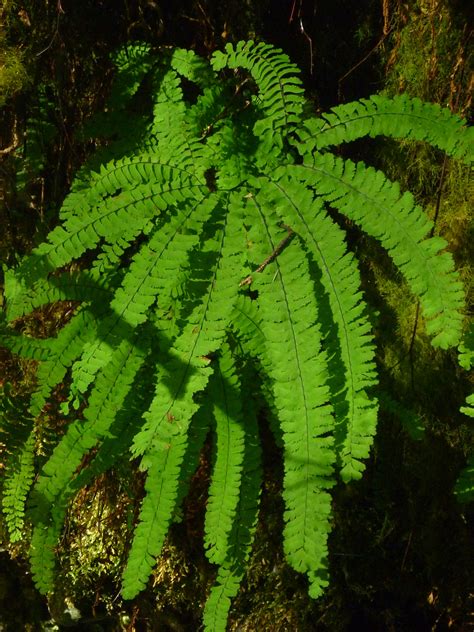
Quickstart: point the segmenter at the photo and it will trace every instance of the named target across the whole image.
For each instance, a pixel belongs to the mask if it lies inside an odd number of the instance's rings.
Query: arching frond
[[[106,438],[119,410],[122,406],[136,374],[144,360],[143,355],[137,347],[125,340],[116,350],[110,362],[100,374],[89,399],[89,404],[84,413],[85,420],[78,420],[72,423],[44,466],[31,495],[32,518],[35,526],[32,544],[31,565],[39,591],[46,592],[53,587],[54,556],[51,544],[52,539],[56,540],[64,513],[63,492],[73,474],[79,466],[84,455],[102,439]]]
[[[144,587],[151,571],[155,557],[159,554],[177,503],[179,491],[179,475],[185,453],[189,426],[198,406],[194,396],[205,389],[211,374],[210,355],[218,349],[224,337],[227,324],[238,289],[238,282],[241,277],[239,262],[239,242],[240,228],[238,211],[232,212],[232,198],[227,208],[228,212],[224,217],[219,239],[216,243],[218,254],[214,270],[201,301],[192,312],[185,327],[174,343],[168,359],[158,370],[158,380],[155,396],[147,413],[144,428],[136,435],[132,449],[135,456],[142,455],[142,468],[147,470],[146,495],[141,506],[140,521],[136,529],[131,551],[123,577],[123,595],[127,598],[133,597]]]
[[[390,181],[380,172],[363,164],[341,159],[329,154],[316,154],[312,161],[301,167],[293,168],[313,186],[318,194],[356,223],[366,232],[380,241],[404,275],[414,294],[419,296],[427,321],[427,332],[433,336],[433,345],[444,348],[457,344],[460,338],[462,325],[461,309],[464,303],[464,295],[462,285],[454,268],[452,257],[446,252],[440,253],[448,244],[440,237],[426,237],[433,225],[409,193],[401,194],[398,185]]]
[[[330,218],[325,211],[320,198],[315,198],[302,182],[284,176],[263,186],[259,197],[264,197],[267,205],[275,208],[282,221],[296,231],[304,242],[317,269],[319,278],[313,280],[319,304],[318,318],[323,330],[328,353],[330,372],[329,385],[336,418],[336,445],[340,462],[341,476],[346,482],[360,477],[364,466],[362,460],[368,457],[376,425],[377,413],[376,401],[368,394],[367,389],[376,384],[375,375],[374,350],[370,333],[370,324],[364,310],[360,288],[360,278],[354,259],[346,250],[341,231]]]
[[[324,148],[356,140],[365,136],[375,137],[381,135],[389,137],[425,141],[437,147],[449,155],[468,162],[474,162],[474,128],[466,127],[463,120],[446,108],[442,108],[438,105],[424,102],[417,98],[411,98],[404,93],[391,98],[381,95],[374,95],[367,99],[336,106],[319,119],[313,118],[306,121],[302,130],[297,133],[301,140],[300,151],[305,155]]]
[[[238,43],[234,48],[232,44],[228,43],[225,49],[225,53],[218,51],[213,56],[212,65],[215,70],[219,70],[225,67],[234,68],[242,68],[248,70],[259,88],[259,99],[255,103],[262,113],[260,120],[254,125],[254,133],[261,138],[267,151],[272,147],[282,145],[281,137],[287,137],[300,121],[304,103],[302,86],[299,76],[299,70],[282,51],[263,43],[256,44],[252,41]]]

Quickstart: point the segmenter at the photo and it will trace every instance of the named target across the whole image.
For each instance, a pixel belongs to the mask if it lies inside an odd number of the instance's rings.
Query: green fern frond
[[[283,442],[279,419],[279,412],[274,400],[271,381],[269,377],[269,366],[270,360],[265,352],[266,346],[265,335],[262,329],[261,315],[255,301],[246,296],[239,295],[235,305],[232,320],[232,330],[242,356],[255,363],[260,377],[259,388],[261,392],[262,407],[266,409],[266,418],[268,422],[276,444],[279,448],[283,450]],[[247,277],[244,281],[252,277]]]
[[[204,89],[201,95],[198,96],[196,103],[187,110],[186,115],[186,122],[190,131],[193,131],[196,137],[201,138],[212,133],[222,120],[224,112],[224,96],[227,86],[219,83]]]
[[[207,399],[208,388],[203,392],[202,405],[192,418],[188,434],[189,439],[184,458],[179,481],[179,486],[173,522],[180,522],[182,519],[182,503],[186,496],[189,490],[192,478],[196,472],[200,463],[201,453],[212,425],[212,408],[210,400]]]
[[[46,163],[48,151],[58,133],[58,126],[55,119],[56,106],[53,102],[49,86],[41,84],[37,87],[37,104],[30,108],[30,112],[26,122],[24,141],[19,149],[14,152],[19,161],[19,167],[15,175],[17,192],[24,192],[30,183],[42,175]]]
[[[119,147],[128,147],[130,140],[135,143],[138,129],[137,114],[132,112],[129,106],[140,87],[144,79],[156,62],[154,55],[152,55],[150,46],[145,43],[138,42],[127,44],[111,57],[116,70],[110,93],[104,106],[104,111],[97,114],[82,127],[81,132],[82,138],[106,138],[119,137],[112,143],[112,147],[102,148],[87,161],[77,174],[73,188],[77,190],[86,187],[91,172],[95,165],[99,165],[118,155],[117,151]],[[128,141],[124,142],[123,136],[127,137],[127,126],[132,120],[134,124],[135,132]]]
[[[257,523],[262,472],[261,467],[261,458],[256,413],[252,400],[246,397],[242,402],[245,436],[243,461],[245,465],[242,475],[239,499],[237,507],[225,560],[220,565],[215,583],[211,589],[203,614],[203,622],[206,630],[210,632],[225,632],[232,598],[237,595],[242,579],[245,575],[246,565],[250,555]]]
[[[185,103],[181,82],[181,76],[192,81],[198,77],[203,87],[209,84],[213,75],[209,65],[193,53],[179,49],[172,54],[171,63],[172,68],[157,80],[158,87],[153,108],[153,120],[150,130],[154,150],[159,152],[164,145],[168,154],[171,158],[175,157],[177,163],[183,168],[185,167],[191,171],[198,168],[201,178],[206,167],[208,151],[205,145],[198,141],[202,130],[195,127],[190,116],[191,110],[195,110],[198,106],[191,108]]]
[[[160,553],[173,516],[176,510],[180,492],[179,480],[187,445],[187,434],[192,417],[199,407],[193,400],[194,393],[204,390],[209,378],[210,369],[205,361],[185,365],[180,357],[168,362],[169,375],[177,374],[178,390],[173,398],[162,392],[168,388],[160,381],[154,398],[147,414],[147,421],[153,421],[154,433],[148,444],[144,447],[143,435],[148,436],[150,430],[141,431],[135,438],[132,449],[135,453],[146,450],[140,466],[146,470],[145,496],[142,502],[138,524],[135,529],[132,545],[123,575],[122,594],[125,599],[131,599],[145,587],[157,557]],[[166,412],[160,416],[163,407],[167,407]],[[187,380],[187,374],[193,371]]]
[[[30,414],[36,417],[41,411],[53,389],[64,380],[68,370],[87,344],[94,339],[96,333],[95,320],[92,314],[86,310],[79,309],[67,324],[61,329],[56,338],[45,340],[41,340],[17,336],[2,336],[3,344],[19,355],[40,361],[37,372],[37,381],[39,386],[32,395],[29,408]]]
[[[175,121],[177,130],[182,131],[182,125],[184,121],[186,109],[180,78],[178,72],[170,68],[164,75],[159,77],[156,94],[154,98],[153,119],[151,131],[158,142],[168,139],[173,139],[175,128]]]
[[[24,358],[40,361],[48,358],[50,354],[50,344],[48,340],[35,338],[11,332],[7,332],[5,327],[5,332],[0,334],[0,340],[1,346],[8,349],[12,352]]]
[[[240,233],[239,212],[226,214],[221,232],[219,255],[214,271],[202,300],[192,312],[185,328],[175,341],[169,359],[159,368],[157,388],[142,430],[136,435],[132,451],[135,456],[143,455],[141,465],[147,471],[146,492],[123,580],[122,593],[126,599],[133,597],[144,587],[151,571],[156,556],[160,553],[179,495],[178,475],[185,455],[189,425],[198,408],[194,396],[205,389],[211,374],[209,355],[218,349],[225,335],[225,329],[233,306],[232,297],[236,297],[240,278],[238,238]]]
[[[370,332],[371,326],[365,313],[360,290],[360,276],[352,256],[347,253],[341,230],[335,225],[325,211],[320,198],[315,198],[303,182],[288,178],[282,169],[282,176],[275,174],[278,179],[263,186],[261,196],[268,206],[274,207],[282,221],[293,228],[304,242],[320,275],[319,288],[313,275],[319,303],[319,320],[323,328],[332,370],[329,382],[336,420],[336,445],[340,462],[340,475],[345,482],[360,478],[364,467],[363,460],[368,457],[373,435],[375,434],[377,415],[377,404],[373,397],[368,395],[367,389],[375,385],[374,349]],[[325,308],[325,295],[329,305]]]
[[[27,409],[27,401],[19,401],[18,397],[13,403],[11,385],[6,383],[0,391],[0,455],[5,471],[1,486],[2,490],[2,512],[11,542],[20,541],[23,537],[26,498],[34,477],[34,454],[36,434],[33,420]]]
[[[155,562],[155,558],[159,555],[171,521],[176,510],[180,491],[179,479],[187,444],[187,433],[193,416],[199,407],[193,399],[194,394],[204,390],[209,379],[210,371],[207,360],[189,357],[190,333],[187,329],[183,334],[181,343],[174,346],[182,352],[167,360],[166,373],[160,371],[155,395],[147,413],[144,428],[135,436],[132,451],[135,455],[143,454],[141,466],[147,473],[145,493],[126,568],[123,574],[122,595],[127,599],[132,598],[144,588]],[[165,383],[167,377],[173,379],[173,388]]]
[[[77,473],[74,477],[63,483],[63,487],[59,490],[53,503],[48,503],[48,510],[40,513],[34,507],[30,512],[34,519],[34,526],[31,547],[31,565],[37,587],[43,593],[49,592],[52,588],[55,575],[55,562],[54,549],[62,530],[68,506],[75,493],[90,483],[92,479],[102,474],[115,465],[119,459],[124,458],[136,431],[133,419],[139,420],[141,412],[150,402],[150,362],[148,358],[136,373],[132,388],[127,393],[122,408],[118,410],[115,418],[95,452],[92,460]],[[43,502],[44,498],[39,495],[36,488],[29,504],[34,506],[35,498]]]
[[[96,331],[93,319],[87,311],[81,310],[72,318],[70,322],[61,329],[51,348],[50,357],[38,366],[37,376],[39,387],[32,396],[30,404],[30,411],[33,416],[37,416],[41,411],[53,389],[63,381],[67,371],[81,352],[83,346],[93,339]]]
[[[87,215],[82,218],[72,216],[49,234],[48,241],[36,248],[18,271],[20,275],[25,276],[31,283],[53,270],[62,267],[79,258],[88,250],[92,250],[103,240],[107,243],[114,243],[119,240],[122,248],[135,240],[150,220],[155,220],[168,209],[171,202],[175,205],[188,199],[198,198],[200,194],[199,188],[174,186],[167,183],[151,185],[148,183],[131,191],[126,191],[117,196],[108,199],[99,207],[89,207]]]
[[[180,75],[187,78],[188,80],[197,85],[202,89],[209,88],[215,84],[216,76],[208,62],[191,50],[177,48],[173,52],[171,60],[171,67]]]
[[[159,187],[157,193],[165,197],[165,200],[174,200],[173,190],[178,191],[187,187],[200,186],[205,184],[203,177],[198,178],[193,170],[188,166],[181,167],[176,165],[177,161],[171,150],[160,155],[150,154],[142,154],[113,160],[101,167],[98,173],[93,174],[85,190],[74,191],[67,196],[60,211],[60,218],[64,221],[70,221],[74,216],[87,221],[92,207],[102,205],[104,200],[108,196],[115,196],[120,193],[134,191],[142,185],[155,185]],[[119,200],[119,206],[124,199],[126,205],[129,201],[126,197]],[[153,195],[153,190],[148,189],[148,196]],[[141,192],[147,192],[145,187]],[[114,206],[114,202],[109,203]]]
[[[55,568],[55,549],[61,530],[62,525],[51,523],[45,524],[40,522],[33,531],[31,538],[30,553],[30,563],[34,582],[36,587],[40,593],[44,595],[51,591],[53,584]]]
[[[304,102],[302,85],[299,76],[299,70],[283,52],[267,44],[250,42],[240,42],[234,47],[231,43],[226,44],[225,53],[219,51],[213,54],[212,67],[217,71],[225,67],[232,69],[241,68],[249,71],[259,89],[259,99],[255,100],[255,104],[262,114],[261,119],[254,125],[254,133],[263,140],[265,150],[282,144],[281,137],[287,137],[300,122]]]
[[[84,454],[88,451],[100,440],[106,437],[118,411],[124,401],[135,375],[144,359],[141,350],[127,341],[123,341],[113,354],[111,361],[99,375],[94,388],[89,398],[88,406],[84,411],[84,420],[78,420],[69,426],[68,430],[55,449],[52,456],[44,466],[34,490],[32,504],[40,506],[45,502],[52,505],[59,494],[68,472],[73,473],[79,465]]]
[[[308,268],[299,254],[296,243],[292,244],[275,259],[274,271],[270,268],[255,279],[255,286],[259,293],[259,304],[269,363],[269,375],[273,383],[274,398],[283,432],[285,473],[283,496],[285,503],[284,549],[287,560],[295,570],[307,573],[313,583],[310,590],[316,595],[325,584],[315,575],[325,564],[327,553],[327,538],[330,528],[331,500],[327,490],[334,485],[334,456],[333,443],[334,422],[329,401],[327,358],[321,346],[317,307]],[[278,221],[272,207],[263,206],[261,197],[249,198],[247,208],[251,214],[247,221],[265,237],[268,251],[273,253],[284,232],[276,228]],[[259,260],[264,253],[257,251],[253,256]]]
[[[150,69],[155,61],[155,57],[151,53],[151,49],[148,44],[141,42],[128,43],[112,56],[112,60],[116,69],[116,74],[107,103],[108,107],[115,110],[124,108],[136,93],[142,83],[144,77]]]
[[[242,470],[244,463],[245,422],[242,413],[242,400],[239,382],[230,349],[223,345],[218,365],[210,393],[214,403],[216,445],[215,449],[216,453],[209,490],[209,497],[206,508],[205,529],[205,543],[208,559],[215,564],[223,565],[229,546],[229,537],[235,520],[241,484]]]
[[[437,147],[449,155],[469,163],[474,161],[474,129],[465,126],[465,121],[450,111],[435,104],[425,103],[419,99],[403,94],[391,98],[380,95],[374,95],[367,99],[336,106],[319,119],[312,118],[305,122],[303,129],[298,132],[301,142],[300,150],[305,154],[343,143],[353,141],[366,136],[375,137],[381,135],[389,137],[425,141]]]
[[[134,381],[125,398],[123,406],[118,412],[105,437],[95,451],[93,459],[71,480],[62,492],[62,498],[69,498],[88,484],[94,478],[98,477],[116,464],[118,460],[128,458],[127,454],[140,423],[142,411],[150,405],[152,396],[153,378],[153,352],[152,350],[135,375]]]
[[[29,314],[35,310],[44,306],[64,301],[76,301],[82,303],[94,303],[98,305],[102,305],[110,300],[111,294],[110,286],[114,285],[121,277],[121,272],[116,269],[112,271],[96,269],[94,265],[90,271],[85,271],[72,275],[68,272],[46,278],[40,279],[27,289],[19,275],[18,268],[6,271],[5,278],[6,318],[10,322]],[[101,309],[95,311],[102,312],[105,310]],[[9,333],[5,339],[8,340]],[[18,342],[14,343],[18,346]]]
[[[265,346],[265,338],[261,324],[261,316],[255,302],[247,296],[239,295],[235,304],[232,319],[232,327],[238,339],[244,343],[245,351],[255,359],[265,360],[265,356],[264,352]]]
[[[432,344],[444,349],[457,344],[460,340],[463,319],[464,291],[458,275],[453,269],[454,265],[451,256],[446,252],[440,253],[448,244],[440,237],[427,237],[433,224],[416,204],[412,195],[408,193],[401,194],[398,185],[390,181],[380,172],[363,164],[341,159],[329,154],[317,154],[303,166],[292,168],[313,185],[318,194],[356,223],[366,232],[380,241],[404,275],[414,294],[419,296],[427,321],[427,331],[433,338]]]
[[[226,329],[233,306],[238,294],[239,282],[242,276],[240,262],[241,214],[235,200],[231,196],[227,204],[220,209],[221,214],[225,212],[218,238],[214,240],[208,240],[206,244],[209,249],[216,252],[218,258],[214,260],[210,276],[203,282],[194,271],[198,287],[204,286],[204,292],[200,293],[197,303],[193,302],[193,308],[188,316],[186,325],[173,344],[175,353],[170,356],[170,367],[163,365],[163,377],[172,376],[177,392],[159,380],[158,388],[163,397],[157,395],[147,417],[149,421],[138,436],[134,456],[142,455],[145,450],[138,445],[147,446],[151,445],[155,431],[163,418],[171,412],[177,420],[175,412],[171,410],[182,389],[186,388],[186,381],[194,369],[199,370],[208,366],[210,355],[218,349],[225,336]],[[184,420],[188,417],[186,413]]]
[[[200,233],[218,201],[216,197],[212,196],[202,201],[197,199],[195,204],[186,206],[155,232],[146,246],[143,246],[134,258],[124,279],[111,304],[111,308],[124,321],[134,327],[146,320],[146,312],[160,293],[160,299],[174,280],[174,275],[185,266],[191,253],[199,242]]]
[[[14,457],[14,464],[11,460],[8,464],[9,468],[8,475],[4,482],[2,492],[3,496],[2,505],[3,513],[11,542],[17,542],[21,540],[23,536],[22,530],[24,525],[25,509],[26,498],[31,486],[34,476],[34,461],[35,433],[31,432],[27,440]]]
[[[54,555],[50,548],[51,538],[49,534],[50,529],[55,535],[55,539],[60,528],[59,520],[54,520],[54,512],[63,514],[61,498],[70,479],[79,466],[84,455],[96,445],[98,441],[107,437],[118,412],[121,408],[136,374],[144,360],[143,353],[129,341],[123,341],[113,355],[111,361],[99,375],[89,399],[89,405],[84,411],[84,420],[78,420],[69,426],[66,433],[54,450],[52,455],[44,466],[31,495],[31,513],[37,535],[35,542],[35,555],[31,558],[32,571],[39,580],[38,587],[43,592],[51,589],[53,585],[53,564],[49,558]],[[49,513],[52,517],[50,521],[44,521]],[[43,551],[40,546],[46,547]]]

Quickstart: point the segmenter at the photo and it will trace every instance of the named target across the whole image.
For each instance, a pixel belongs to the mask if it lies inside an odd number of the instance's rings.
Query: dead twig
[[[255,272],[258,273],[262,272],[282,251],[291,240],[295,233],[290,227],[286,226],[288,233],[275,248],[271,254],[259,265]],[[252,275],[249,275],[239,283],[239,286],[250,285],[252,282]]]

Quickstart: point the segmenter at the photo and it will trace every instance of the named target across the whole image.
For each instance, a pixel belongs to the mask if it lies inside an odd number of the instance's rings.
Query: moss
[[[22,10],[18,11],[17,3],[7,0],[3,0],[0,7],[0,107],[4,106],[10,98],[22,91],[31,83],[30,77],[25,60],[25,47],[17,45],[12,45],[10,39],[11,32],[14,27],[15,22],[24,19]]]
[[[467,27],[467,19],[458,6],[455,11],[450,0],[418,0],[412,3],[400,5],[393,18],[396,25],[385,53],[385,91],[391,94],[401,92],[439,103],[466,116],[472,106],[472,86],[474,79],[472,72],[472,48],[469,48],[469,35]]]
[[[28,72],[24,64],[24,56],[22,52],[14,48],[5,48],[0,53],[0,107],[4,106],[8,99],[25,89],[30,83]]]

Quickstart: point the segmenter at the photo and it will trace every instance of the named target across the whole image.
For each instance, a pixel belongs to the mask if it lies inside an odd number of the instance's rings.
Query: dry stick
[[[346,72],[343,76],[339,78],[338,83],[338,98],[339,102],[342,102],[342,84],[345,80],[349,76],[358,68],[367,61],[371,55],[375,53],[385,40],[392,31],[393,27],[387,25],[385,15],[384,17],[384,24],[382,36],[372,49],[361,59]]]
[[[257,273],[262,272],[271,262],[275,260],[285,247],[291,240],[295,233],[290,227],[286,226],[288,233],[275,248],[273,251],[256,270]],[[239,286],[250,285],[252,282],[252,276],[251,274],[239,283]]]
[[[411,543],[412,539],[413,531],[411,531],[408,538],[403,557],[401,564],[400,570],[402,571],[404,570],[407,557],[408,553]]]
[[[298,20],[300,33],[305,37],[309,44],[310,54],[310,75],[312,75],[314,66],[313,59],[313,41],[312,39],[305,30],[303,22],[302,13],[302,4],[303,0],[299,0],[297,9],[295,12],[296,6],[296,0],[294,0],[293,3],[289,20],[289,24],[295,19],[295,13]]]
[[[59,33],[60,16],[65,13],[61,5],[61,0],[58,0],[57,5],[57,14],[56,21],[55,30],[47,46],[42,50],[35,56],[38,57],[42,55],[51,48],[55,39]]]

